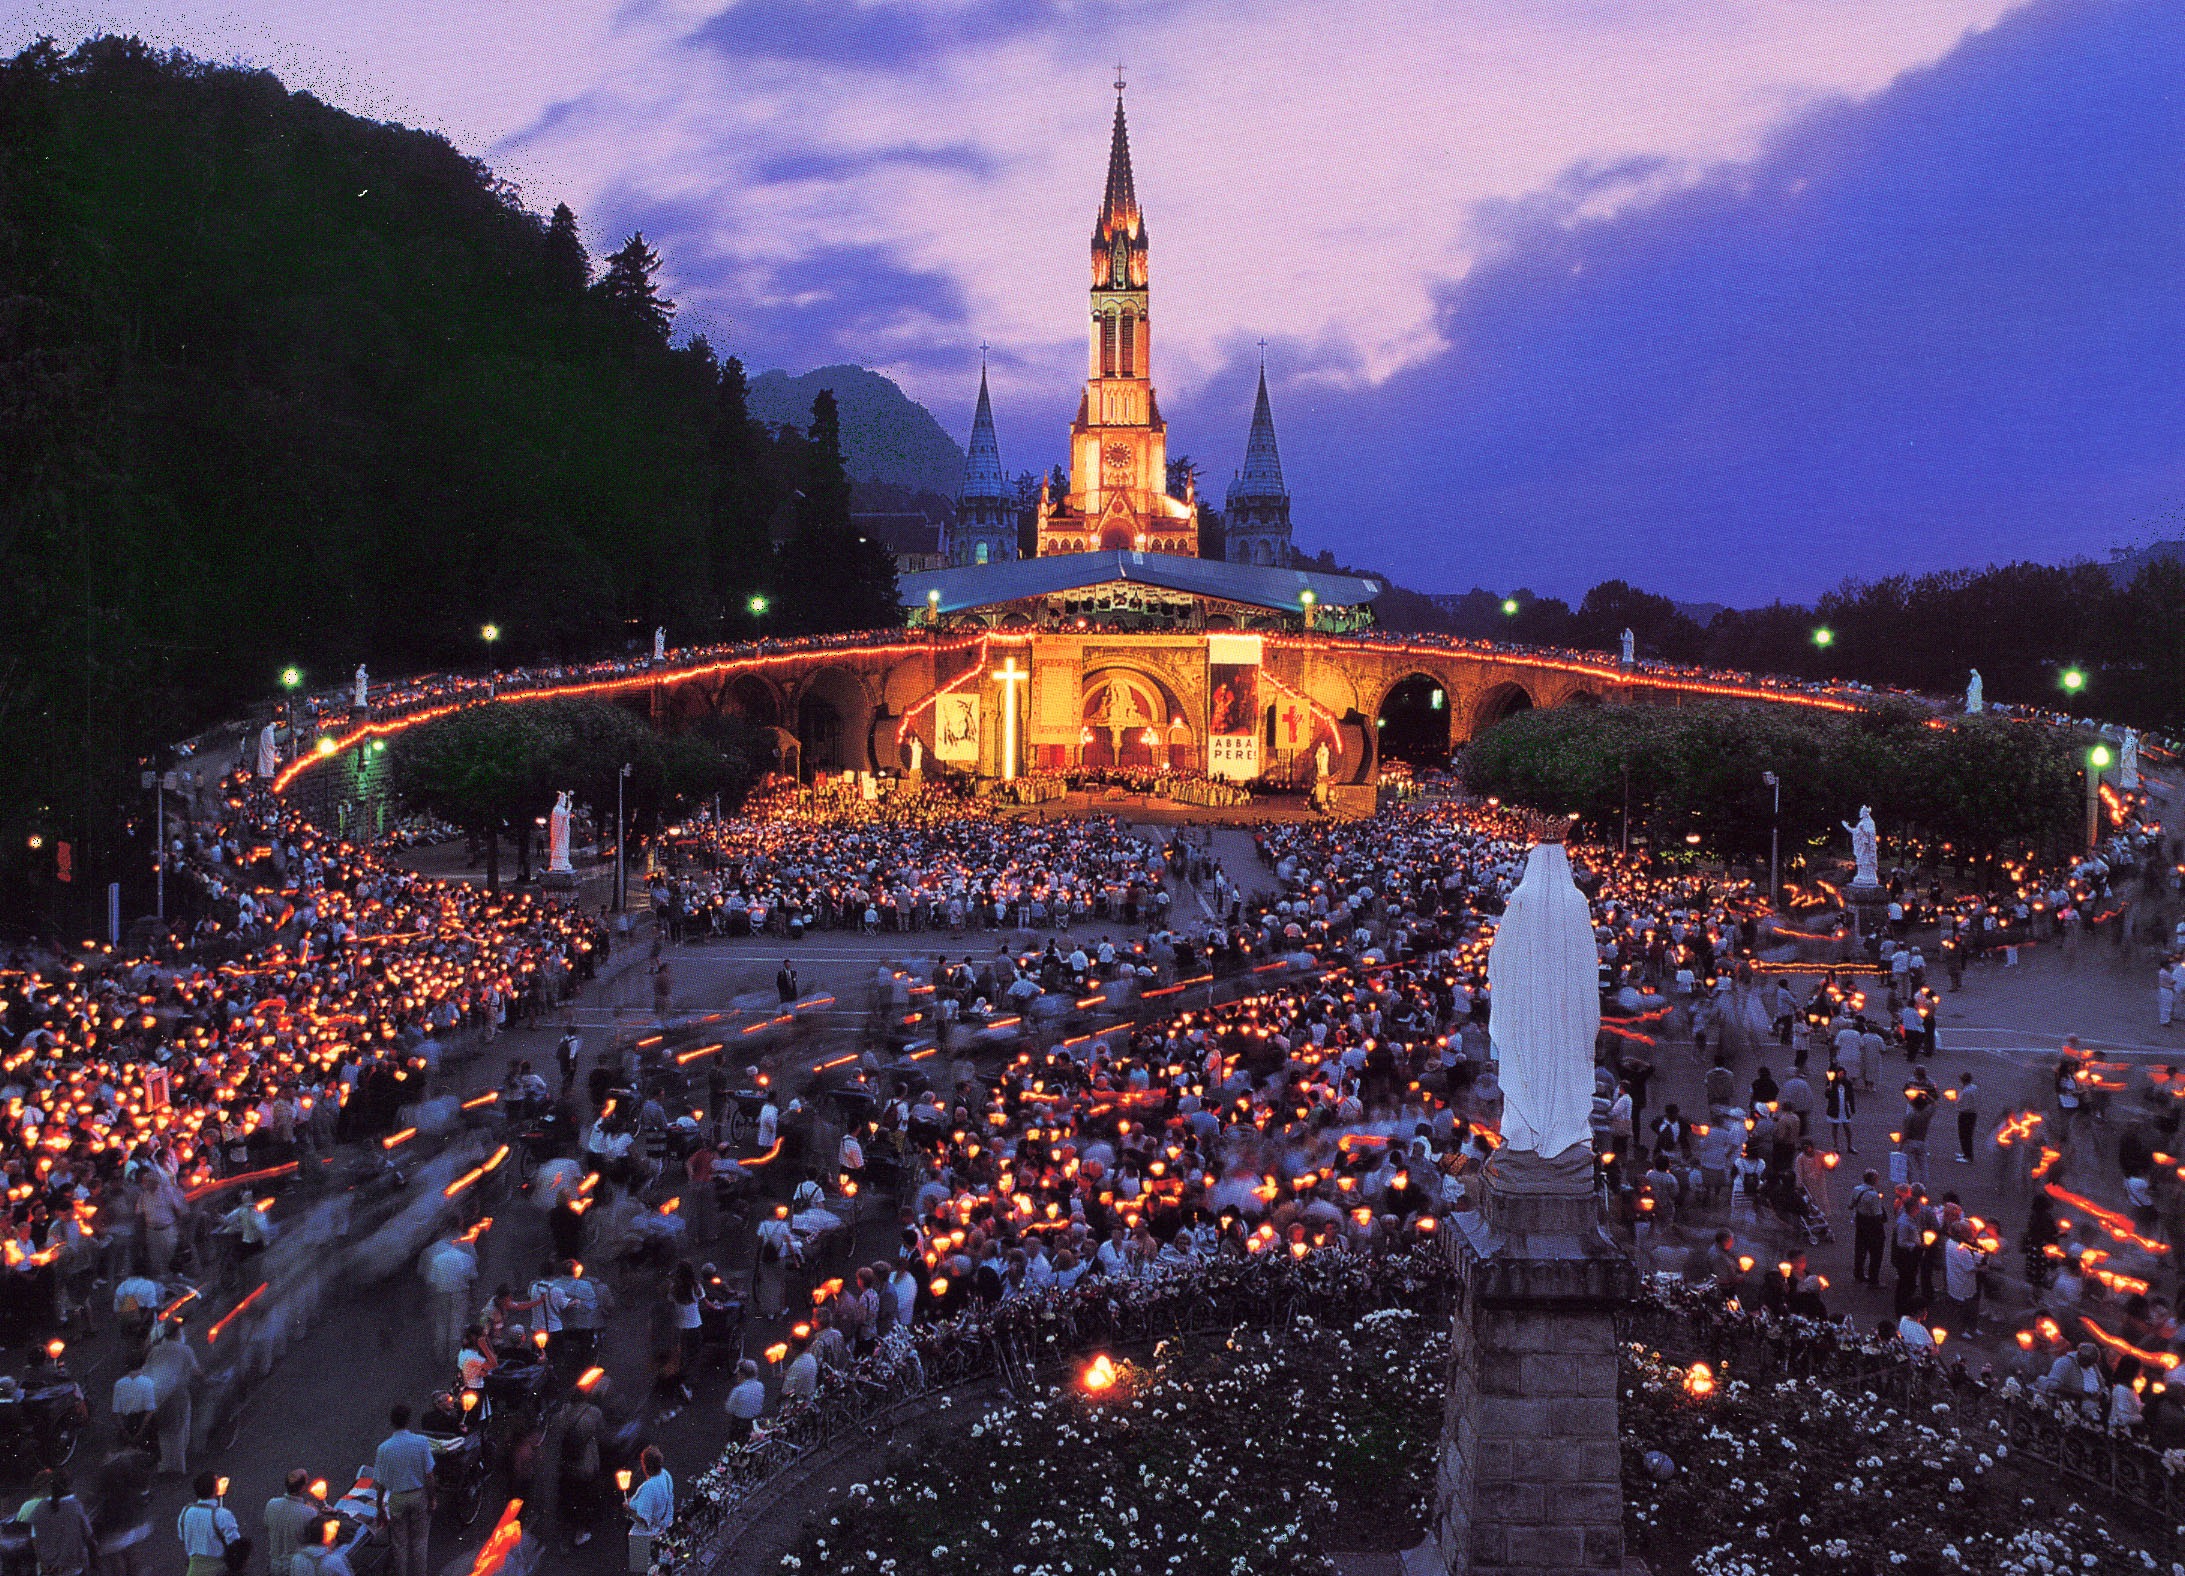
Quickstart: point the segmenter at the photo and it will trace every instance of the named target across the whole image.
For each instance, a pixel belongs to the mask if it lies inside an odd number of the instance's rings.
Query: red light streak
[[[259,1298],[268,1288],[268,1283],[260,1283],[255,1289],[244,1297],[224,1316],[207,1330],[207,1344],[215,1343],[224,1329],[239,1315]]]

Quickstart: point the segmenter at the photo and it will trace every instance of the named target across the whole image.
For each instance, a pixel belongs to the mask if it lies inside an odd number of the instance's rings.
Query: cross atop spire
[[[1111,140],[1111,149],[1105,189],[1092,241],[1094,287],[1120,290],[1146,287],[1146,231],[1135,194],[1123,101],[1119,87]],[[1119,252],[1125,264],[1120,271],[1115,267]]]
[[[1119,62],[1116,67],[1117,77],[1114,85],[1119,96],[1121,96],[1126,86],[1124,65]]]

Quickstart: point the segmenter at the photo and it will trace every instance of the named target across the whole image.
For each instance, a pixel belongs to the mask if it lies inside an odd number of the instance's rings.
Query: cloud
[[[967,47],[983,49],[1026,33],[1051,28],[1067,20],[1075,8],[1052,0],[974,0],[968,4],[922,4],[901,0],[861,3],[857,0],[738,0],[705,20],[690,36],[693,41],[737,59],[757,59],[866,70],[931,69],[942,57]]]
[[[998,162],[989,154],[967,143],[935,147],[902,144],[862,150],[801,149],[784,151],[762,159],[753,166],[752,178],[763,183],[839,182],[858,179],[892,167],[950,171],[982,179],[993,175]]]
[[[1605,216],[1585,212],[1602,172],[1579,171],[1533,198],[1481,210],[1482,260],[1437,295],[1435,330],[1447,348],[1369,389],[1319,388],[1276,405],[1303,538],[1402,567],[1428,586],[1529,585],[1572,593],[1609,574],[1687,596],[1809,596],[1845,575],[2101,551],[2185,493],[2185,186],[2175,152],[2185,141],[2185,19],[2164,0],[2041,0],[1866,101],[1818,104],[1772,136],[1762,153]]]

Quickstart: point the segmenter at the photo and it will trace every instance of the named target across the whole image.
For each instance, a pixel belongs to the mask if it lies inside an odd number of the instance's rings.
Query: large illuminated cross
[[[1013,655],[1006,658],[1003,667],[990,673],[990,677],[1003,686],[1003,750],[1002,777],[1004,781],[1012,781],[1017,774],[1018,742],[1016,692],[1019,685],[1028,682],[1029,672],[1018,668]]]

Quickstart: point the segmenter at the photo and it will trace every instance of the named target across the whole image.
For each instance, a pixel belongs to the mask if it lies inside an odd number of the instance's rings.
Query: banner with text
[[[1260,775],[1261,713],[1259,671],[1262,658],[1262,637],[1252,635],[1209,634],[1208,639],[1208,775],[1243,781]]]

